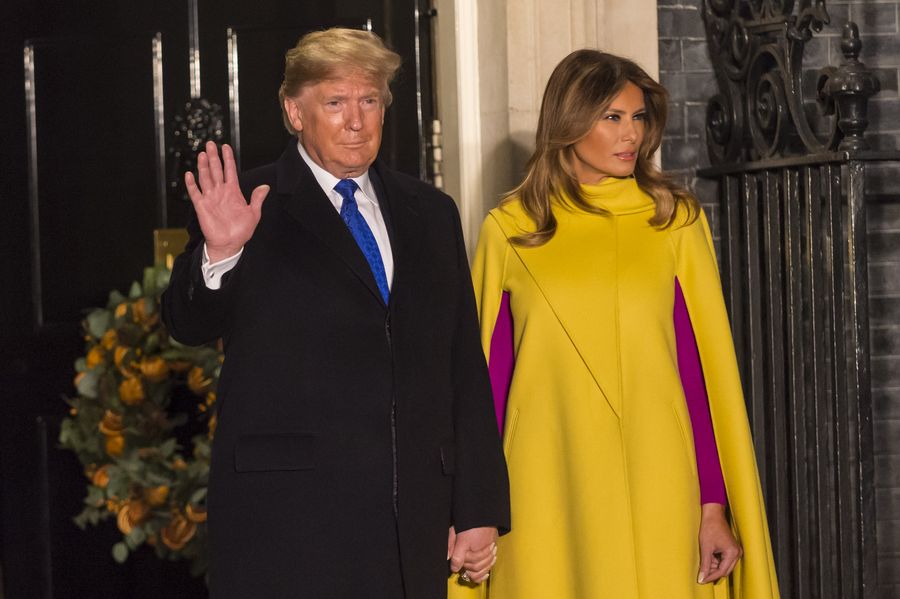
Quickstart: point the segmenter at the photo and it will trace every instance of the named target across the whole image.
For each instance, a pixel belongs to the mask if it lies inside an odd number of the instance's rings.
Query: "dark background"
[[[156,159],[150,43],[157,31],[162,34],[167,149],[172,142],[172,121],[189,99],[188,0],[148,2],[100,0],[91,3],[6,0],[0,4],[0,141],[0,408],[0,536],[1,594],[10,599],[41,597],[189,598],[206,596],[204,580],[191,578],[184,562],[160,562],[148,548],[132,555],[124,565],[115,564],[109,551],[120,535],[113,521],[81,532],[71,521],[82,507],[86,481],[75,455],[58,448],[59,423],[68,411],[62,397],[73,394],[74,359],[84,352],[78,323],[88,307],[105,305],[110,289],[126,290],[153,261],[152,232],[156,227],[185,227],[190,206],[171,193],[166,205],[167,221],[162,223],[156,193]],[[396,168],[419,177],[419,140],[415,104],[414,9],[428,0],[337,0],[330,2],[274,0],[199,0],[202,95],[222,107],[226,122],[225,140],[229,140],[226,34],[228,26],[238,31],[240,77],[241,167],[245,169],[276,160],[287,141],[277,100],[284,53],[304,32],[334,25],[362,27],[366,22],[405,58],[385,125],[382,158]],[[38,243],[32,246],[23,60],[25,41],[34,45],[39,191],[37,206]],[[429,18],[421,19],[425,123],[431,118]],[[34,274],[38,275],[42,292],[33,294]],[[46,461],[39,452],[42,437],[48,447]],[[47,495],[40,493],[40,480],[47,480]],[[47,422],[43,437],[37,419]]]

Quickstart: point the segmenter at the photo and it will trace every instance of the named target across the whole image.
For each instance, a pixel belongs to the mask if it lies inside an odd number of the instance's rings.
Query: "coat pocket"
[[[262,434],[260,435],[247,435],[239,437],[235,446],[234,459],[235,472],[288,471],[309,470],[315,468],[314,451],[314,434]]]

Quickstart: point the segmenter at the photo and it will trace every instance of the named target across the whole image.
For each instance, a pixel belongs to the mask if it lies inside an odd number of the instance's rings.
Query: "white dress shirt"
[[[388,287],[391,288],[394,268],[391,248],[386,226],[381,212],[376,194],[367,170],[361,176],[353,178],[358,187],[354,195],[361,214],[371,230],[378,246],[384,266]],[[313,161],[299,140],[298,149],[302,158],[312,172],[316,180],[339,214],[344,198],[333,188],[340,180]],[[205,286],[212,290],[220,289],[222,277],[236,265],[240,258],[243,248],[235,255],[214,263],[210,263],[205,243],[201,267]]]

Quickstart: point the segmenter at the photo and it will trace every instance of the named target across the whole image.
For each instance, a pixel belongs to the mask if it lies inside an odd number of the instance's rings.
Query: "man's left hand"
[[[451,526],[448,539],[448,553],[450,561],[451,571],[456,572],[465,571],[468,579],[475,583],[480,583],[488,578],[491,569],[496,562],[498,530],[493,527],[483,527],[470,529],[457,533]]]

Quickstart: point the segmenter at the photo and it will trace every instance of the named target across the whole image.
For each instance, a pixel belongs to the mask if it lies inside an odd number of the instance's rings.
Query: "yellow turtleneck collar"
[[[608,176],[596,184],[582,184],[581,189],[585,200],[591,204],[604,209],[615,215],[623,215],[644,212],[655,208],[655,203],[650,195],[640,189],[634,177],[619,178]]]

